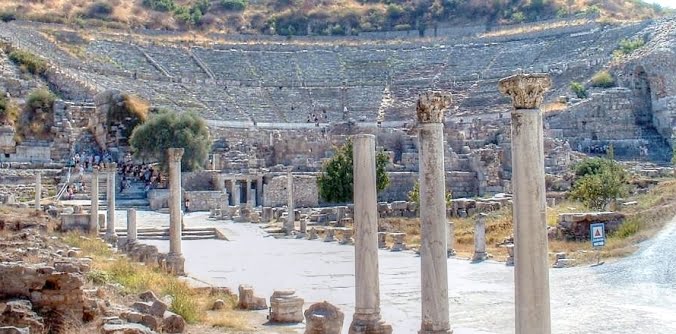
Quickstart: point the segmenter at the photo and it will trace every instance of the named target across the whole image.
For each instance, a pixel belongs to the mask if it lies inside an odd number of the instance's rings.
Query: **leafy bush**
[[[92,270],[86,273],[86,279],[96,285],[103,285],[111,282],[113,280],[112,279],[111,275],[107,272],[99,270]]]
[[[520,23],[524,22],[526,18],[523,12],[517,11],[512,14],[512,21],[516,23]]]
[[[575,93],[578,98],[587,98],[587,94],[586,89],[583,84],[582,84],[578,82],[574,81],[570,83],[570,89]]]
[[[174,0],[143,0],[143,5],[157,11],[173,11],[176,7]]]
[[[39,111],[46,113],[52,113],[53,109],[53,105],[55,101],[56,97],[52,92],[45,88],[40,88],[31,92],[28,97],[26,101],[26,106],[32,111]]]
[[[591,80],[592,86],[597,87],[607,88],[615,86],[615,82],[613,77],[607,70],[603,70],[598,72],[593,76]]]
[[[134,95],[128,94],[124,94],[122,97],[122,101],[115,101],[108,110],[107,117],[108,129],[114,124],[119,124],[123,125],[123,129],[122,136],[127,138],[131,135],[134,128],[147,120],[150,107],[148,102]]]
[[[110,3],[103,1],[98,1],[91,4],[88,9],[86,13],[86,17],[91,18],[105,19],[109,17],[113,12],[113,7]]]
[[[150,117],[147,121],[133,130],[130,140],[131,146],[136,156],[143,159],[154,159],[160,162],[164,167],[168,167],[167,154],[167,148],[184,148],[185,150],[182,161],[182,170],[191,171],[199,169],[206,160],[211,146],[211,141],[208,129],[203,119],[192,113],[163,112],[163,113]]]
[[[242,11],[246,8],[248,4],[248,0],[221,0],[221,3],[220,1],[222,7],[227,10]]]
[[[628,218],[624,223],[620,225],[618,229],[612,236],[621,239],[625,239],[634,235],[640,231],[640,224],[638,219],[632,218]]]
[[[589,208],[598,210],[605,209],[608,204],[627,193],[627,173],[622,167],[613,160],[602,158],[589,158],[584,160],[575,166],[576,179],[570,194],[571,198],[579,201]]]
[[[43,59],[29,52],[24,51],[20,50],[15,50],[10,52],[9,57],[11,60],[21,66],[22,70],[28,71],[30,73],[36,75],[42,74],[46,71],[47,67],[47,62]]]
[[[337,203],[341,203],[348,202],[353,200],[353,145],[350,139],[344,145],[336,149],[336,154],[328,161],[323,166],[320,174],[317,179],[320,197],[328,202]],[[388,187],[389,179],[385,169],[389,160],[387,155],[383,152],[378,152],[376,158],[376,188],[378,192]]]
[[[645,39],[640,37],[632,39],[622,39],[619,44],[618,48],[612,53],[615,58],[620,58],[629,54],[645,45]]]
[[[19,106],[15,103],[9,98],[4,96],[0,96],[0,123],[4,124],[13,125],[15,124],[19,116],[20,112]]]
[[[412,190],[407,193],[407,198],[409,202],[417,203],[415,204],[417,205],[421,204],[420,203],[420,196],[419,198],[420,191],[420,187],[419,182],[416,181]],[[446,205],[450,207],[452,200],[452,192],[448,189],[445,194]]]

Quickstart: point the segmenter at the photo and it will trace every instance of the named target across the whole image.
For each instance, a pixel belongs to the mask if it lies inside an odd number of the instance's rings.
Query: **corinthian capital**
[[[516,109],[538,109],[542,101],[545,93],[551,86],[551,80],[548,74],[517,74],[500,80],[498,85],[499,91],[503,94],[511,97],[513,105]]]
[[[443,113],[451,104],[451,94],[437,91],[431,91],[419,95],[416,108],[418,123],[443,123]]]

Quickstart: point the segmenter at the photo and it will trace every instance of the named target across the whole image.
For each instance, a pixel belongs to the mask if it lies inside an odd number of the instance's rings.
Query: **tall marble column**
[[[98,233],[99,229],[99,218],[98,214],[99,208],[99,170],[97,166],[94,166],[92,171],[91,188],[91,193],[90,216],[90,222],[89,227],[90,233]]]
[[[354,236],[355,244],[355,292],[356,296],[355,311],[349,331],[350,334],[365,333],[373,334],[392,333],[392,327],[381,320],[380,305],[378,249],[378,220],[376,186],[375,135],[363,134],[353,136],[353,146],[354,222],[355,232]]]
[[[115,231],[115,207],[116,185],[116,177],[117,165],[114,161],[113,163],[108,163],[105,165],[107,177],[107,221],[105,239],[114,244],[116,244],[117,239],[117,235]]]
[[[212,157],[212,169],[215,170],[220,170],[220,154],[216,153],[214,153]]]
[[[419,129],[419,179],[421,238],[420,254],[421,258],[422,301],[422,320],[420,334],[431,334],[452,333],[449,320],[448,280],[447,261],[447,234],[445,188],[444,155],[443,113],[451,103],[451,95],[438,92],[427,92],[419,97],[417,104],[417,117]]]
[[[291,170],[287,174],[287,191],[288,201],[287,205],[288,209],[288,214],[286,222],[284,224],[284,228],[287,235],[290,235],[293,231],[295,227],[295,215],[294,210],[295,210],[293,186],[293,176]]]
[[[169,229],[170,239],[170,250],[167,259],[167,266],[173,274],[180,275],[184,275],[184,264],[185,260],[182,254],[181,246],[182,228],[182,212],[181,208],[182,204],[181,187],[181,160],[184,153],[184,148],[167,148],[169,167],[169,175],[170,197],[169,203],[170,211],[170,225]]]
[[[512,98],[514,109],[511,114],[511,132],[513,205],[515,269],[515,288],[516,334],[551,334],[550,296],[549,287],[548,244],[546,226],[546,208],[542,112],[538,109],[545,92],[551,85],[551,80],[547,74],[519,74],[499,80],[499,91]]]
[[[36,210],[41,210],[41,193],[42,189],[41,182],[41,172],[37,172],[35,175],[35,202],[34,206]]]
[[[252,185],[251,179],[247,179],[245,185],[246,183],[246,206],[251,208],[255,206],[253,202],[254,200],[253,193],[251,185]]]
[[[127,210],[127,245],[134,244],[137,240],[137,234],[136,213],[136,209],[132,208],[128,209]]]

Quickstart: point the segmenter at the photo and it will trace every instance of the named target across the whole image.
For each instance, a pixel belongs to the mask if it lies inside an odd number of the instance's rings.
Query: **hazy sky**
[[[656,3],[657,3],[663,6],[674,8],[676,8],[676,0],[647,0],[647,2]]]

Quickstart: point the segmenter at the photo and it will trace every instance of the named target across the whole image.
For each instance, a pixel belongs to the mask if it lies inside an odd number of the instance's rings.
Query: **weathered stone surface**
[[[28,334],[30,333],[29,328],[21,328],[10,326],[2,326],[4,327],[0,327],[0,334]]]
[[[140,324],[126,323],[128,324],[104,324],[101,329],[101,334],[156,334],[156,332]]]
[[[304,303],[304,299],[295,296],[295,290],[276,290],[270,298],[270,309],[269,320],[273,323],[299,323],[303,321],[303,313],[302,308]]]
[[[20,328],[29,328],[31,333],[36,333],[38,334],[45,333],[45,328],[42,317],[38,316],[32,309],[32,305],[30,301],[24,300],[12,300],[5,303],[4,309],[0,315],[0,324],[19,327]]]
[[[306,327],[305,334],[340,334],[341,332],[344,319],[344,314],[335,306],[325,301],[326,302],[317,303],[310,306],[304,313],[306,321]]]
[[[596,223],[603,223],[607,234],[611,234],[615,232],[625,220],[625,215],[618,212],[590,212],[586,213],[567,213],[559,214],[557,228],[566,240],[590,240],[590,225]]]
[[[220,310],[225,309],[226,305],[225,301],[224,301],[220,299],[216,300],[212,306],[211,310]]]
[[[552,83],[548,74],[518,74],[500,80],[498,88],[501,93],[512,98],[512,103],[516,109],[537,109],[542,102],[545,92],[551,87]]]
[[[186,327],[186,323],[182,316],[181,316],[167,310],[162,317],[161,326],[163,333],[183,333]]]
[[[258,297],[254,296],[254,292],[253,287],[246,285],[240,285],[238,289],[239,291],[239,298],[238,307],[242,309],[249,310],[262,310],[267,309],[267,306],[265,298]]]

